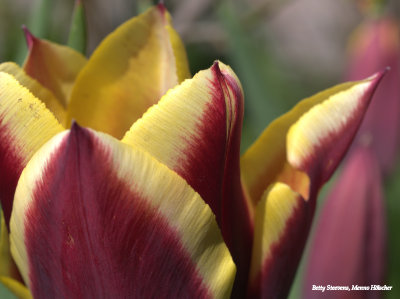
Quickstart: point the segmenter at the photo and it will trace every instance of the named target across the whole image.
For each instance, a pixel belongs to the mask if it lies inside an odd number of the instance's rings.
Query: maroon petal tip
[[[220,69],[219,65],[219,61],[217,60],[216,59],[213,63],[212,68],[211,66],[212,70],[213,70],[221,72]]]
[[[86,138],[90,132],[87,128],[83,127],[82,127],[75,121],[73,121],[71,126],[69,134],[68,139],[72,139],[84,137]]]
[[[166,8],[164,4],[164,1],[162,0],[160,0],[157,6],[159,10],[162,14],[165,14],[166,10]]]
[[[220,79],[225,76],[224,75],[221,70],[220,65],[218,60],[214,61],[214,62],[211,68],[211,69],[217,79],[218,77],[219,81]]]
[[[36,40],[36,37],[30,32],[26,26],[27,25],[22,25],[22,29],[24,33],[27,45],[29,49],[31,49],[33,45]]]
[[[380,82],[387,72],[391,70],[391,68],[389,65],[382,70],[372,75],[371,78],[373,78],[374,83],[374,89],[376,88],[379,82]]]

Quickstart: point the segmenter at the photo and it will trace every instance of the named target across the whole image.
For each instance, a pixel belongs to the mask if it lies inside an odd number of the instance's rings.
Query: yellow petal
[[[37,98],[43,102],[46,106],[54,115],[61,124],[65,125],[66,115],[66,110],[56,97],[54,96],[52,92],[43,86],[37,81],[26,74],[24,70],[20,68],[17,64],[11,62],[8,62],[0,64],[0,72],[4,72],[9,74],[13,76],[21,85],[25,87]]]
[[[66,46],[61,45],[45,40],[40,39],[34,36],[25,28],[25,32],[29,49],[29,53],[23,67],[27,74],[41,83],[43,86],[52,91],[63,107],[67,107],[68,105],[73,85],[78,74],[86,63],[86,58],[80,53]]]
[[[169,89],[189,76],[185,52],[182,44],[170,23],[170,18],[162,4],[150,9],[141,15],[126,22],[107,37],[93,54],[87,64],[79,75],[72,93],[69,114],[69,118],[77,120],[81,125],[111,134],[119,139],[130,127],[149,107],[158,102],[161,97]]]

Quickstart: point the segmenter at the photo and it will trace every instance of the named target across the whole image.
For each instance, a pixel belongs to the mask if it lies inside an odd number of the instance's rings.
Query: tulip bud
[[[390,67],[390,70],[382,81],[375,94],[375,99],[368,110],[358,135],[358,139],[355,143],[370,147],[377,156],[380,166],[384,174],[389,173],[398,155],[400,142],[400,40],[400,29],[397,22],[388,18],[384,18],[377,20],[371,20],[364,23],[356,30],[351,41],[349,57],[349,66],[346,80],[356,80],[386,67]]]

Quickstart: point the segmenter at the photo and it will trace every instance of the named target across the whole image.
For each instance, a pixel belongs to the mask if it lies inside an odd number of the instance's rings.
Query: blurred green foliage
[[[14,295],[6,288],[1,284],[0,285],[0,298],[3,299],[16,299],[18,298]]]
[[[385,188],[386,201],[387,207],[386,211],[387,215],[388,233],[388,280],[388,284],[394,286],[391,292],[387,292],[387,298],[393,299],[400,298],[400,235],[398,230],[400,227],[400,163],[398,163],[395,173],[386,181]]]
[[[85,55],[86,53],[87,40],[86,31],[86,21],[84,7],[81,1],[77,1],[74,10],[72,18],[70,30],[67,44],[68,46]]]

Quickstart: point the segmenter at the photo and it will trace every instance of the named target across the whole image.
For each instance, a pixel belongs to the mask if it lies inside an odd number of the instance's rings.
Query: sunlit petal
[[[46,108],[50,110],[61,124],[65,125],[66,115],[66,110],[56,97],[54,96],[52,92],[43,86],[37,81],[26,74],[24,70],[20,68],[17,64],[10,62],[7,62],[0,64],[0,72],[4,72],[9,74],[13,76],[21,85],[25,87],[37,98],[46,105]]]

